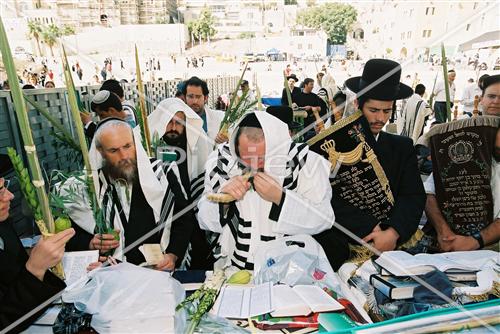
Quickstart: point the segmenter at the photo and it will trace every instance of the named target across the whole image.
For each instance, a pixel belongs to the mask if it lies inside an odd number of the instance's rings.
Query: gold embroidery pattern
[[[336,167],[338,162],[343,165],[353,165],[361,161],[365,163],[369,163],[373,168],[376,175],[389,202],[392,206],[395,203],[388,179],[373,150],[366,142],[364,135],[360,132],[357,132],[357,136],[360,142],[355,149],[349,152],[344,152],[344,153],[336,151],[335,146],[335,141],[332,139],[326,141],[319,147],[329,155],[328,159],[332,166],[333,171]],[[366,159],[362,160],[363,152],[366,152]]]

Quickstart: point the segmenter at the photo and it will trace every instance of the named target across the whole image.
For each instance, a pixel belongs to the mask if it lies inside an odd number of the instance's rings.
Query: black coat
[[[11,222],[8,220],[0,223],[0,236],[3,242],[3,249],[0,249],[0,331],[65,288],[65,283],[48,271],[47,271],[42,282],[28,271],[25,266],[28,256],[13,228]],[[20,325],[15,328],[14,332],[18,332],[23,330],[29,326],[33,321],[37,319],[44,310],[41,310]]]
[[[295,86],[291,92],[291,97],[292,103],[297,103],[300,97],[301,93],[302,93],[300,88],[296,87]],[[288,105],[288,100],[285,87],[284,89],[283,87],[281,101],[281,105],[289,106]]]
[[[84,130],[85,135],[89,140],[89,142],[92,142],[93,138],[97,128],[97,124],[96,123],[92,121]]]
[[[398,244],[406,242],[417,230],[425,206],[426,196],[418,168],[416,152],[411,139],[406,137],[380,132],[377,142],[371,134],[366,135],[366,140],[374,150],[381,165],[388,179],[396,203],[389,214],[389,219],[381,224],[381,228],[393,227],[400,235]],[[332,204],[337,222],[348,229],[361,238],[367,236],[379,222],[371,215],[355,207],[342,199],[334,192],[332,198]]]

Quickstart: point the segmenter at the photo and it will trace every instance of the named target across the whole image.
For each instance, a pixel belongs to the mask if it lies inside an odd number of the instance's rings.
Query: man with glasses
[[[183,93],[185,97],[186,104],[198,114],[203,121],[203,128],[210,139],[214,140],[218,144],[227,141],[227,137],[219,133],[220,124],[224,117],[224,113],[220,111],[211,109],[207,106],[209,91],[207,83],[196,76],[194,76],[184,82]]]
[[[15,196],[8,189],[10,182],[2,177],[13,171],[8,155],[0,154],[0,332],[8,326],[65,288],[65,283],[48,270],[62,260],[66,242],[73,237],[75,231],[71,228],[45,239],[41,239],[31,251],[29,257],[24,249],[13,227],[13,222],[9,220],[10,203]],[[41,309],[24,322],[13,329],[15,333],[23,330],[45,310]]]

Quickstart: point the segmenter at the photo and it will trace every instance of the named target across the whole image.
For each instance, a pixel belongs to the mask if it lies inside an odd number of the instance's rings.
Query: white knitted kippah
[[[109,97],[110,96],[110,92],[106,90],[101,90],[103,91],[100,91],[93,97],[92,102],[95,104],[101,104],[105,102]]]

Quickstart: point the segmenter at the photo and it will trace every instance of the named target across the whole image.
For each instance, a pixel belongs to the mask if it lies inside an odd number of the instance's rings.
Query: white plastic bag
[[[328,287],[336,290],[339,286],[338,277],[334,272],[321,246],[309,235],[296,235],[277,239],[264,243],[256,252],[254,258],[254,284],[260,284],[268,281],[275,283],[281,282],[293,286],[299,284],[313,284],[323,287]]]
[[[122,263],[117,265],[98,269],[89,273],[90,281],[83,286],[77,287],[63,294],[63,301],[73,303],[77,309],[93,315],[91,325],[98,333],[178,333],[184,331],[186,320],[185,310],[176,312],[175,307],[185,298],[185,291],[179,282],[171,277],[169,273],[143,268],[127,263]]]

